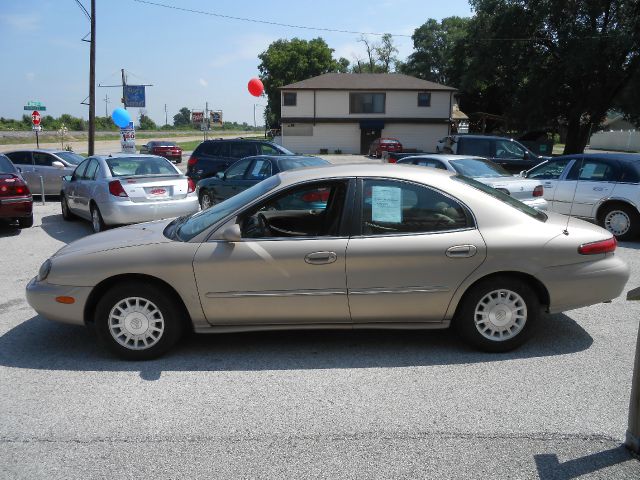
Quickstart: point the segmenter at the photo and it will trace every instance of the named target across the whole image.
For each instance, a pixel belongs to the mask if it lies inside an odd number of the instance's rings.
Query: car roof
[[[442,160],[446,161],[463,160],[467,159],[480,160],[487,160],[486,158],[478,156],[461,155],[445,154],[416,154],[399,159],[398,162],[404,161],[408,159],[414,159],[418,158],[425,159]]]
[[[4,154],[8,153],[25,152],[46,153],[55,154],[68,152],[69,153],[77,153],[75,152],[57,149],[34,148],[23,148],[25,149],[20,149],[5,151],[7,152],[1,152]]]
[[[303,155],[277,155],[264,154],[260,155],[254,155],[242,158],[245,159],[258,159],[263,158],[272,160],[277,161],[275,160],[296,159],[317,159],[324,160],[319,157],[315,156]]]
[[[506,137],[497,135],[489,135],[469,134],[456,134],[450,136],[455,137],[465,138],[482,139],[497,139],[514,141],[514,139],[510,137]]]
[[[254,142],[267,143],[274,144],[274,142],[268,140],[256,139],[234,138],[230,139],[218,138],[216,139],[212,139],[204,140],[202,143],[227,142]]]
[[[601,153],[592,153],[572,154],[564,155],[552,158],[552,161],[556,160],[560,160],[568,158],[585,158],[583,159],[596,158],[614,160],[625,162],[640,162],[640,154],[628,153],[606,152]]]

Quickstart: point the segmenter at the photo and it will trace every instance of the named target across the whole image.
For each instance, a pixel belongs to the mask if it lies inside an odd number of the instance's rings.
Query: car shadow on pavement
[[[621,445],[620,446],[591,454],[564,462],[560,462],[556,454],[542,454],[534,456],[538,474],[541,480],[566,480],[575,478],[592,473],[629,461],[635,461],[635,458],[625,446]]]
[[[0,336],[0,365],[18,368],[75,371],[137,371],[144,380],[158,380],[163,371],[242,371],[406,367],[491,362],[568,354],[588,349],[594,340],[579,324],[564,314],[541,316],[537,332],[532,340],[515,351],[501,354],[489,354],[474,350],[462,343],[452,330],[406,331],[335,330],[239,333],[235,334],[189,335],[164,357],[156,360],[141,362],[127,362],[113,357],[98,344],[93,332],[86,328],[55,323],[36,315]]]
[[[41,222],[41,227],[43,231],[53,238],[67,244],[93,233],[90,223],[86,221],[78,219],[71,221],[64,221],[61,214],[51,215],[42,217]]]
[[[8,222],[0,222],[0,238],[6,237],[10,237],[19,235],[21,231],[17,226],[17,224],[13,224]]]

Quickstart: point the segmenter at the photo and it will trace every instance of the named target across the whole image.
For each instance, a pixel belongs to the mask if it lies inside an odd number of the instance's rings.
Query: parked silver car
[[[362,164],[306,168],[279,173],[210,208],[190,216],[120,228],[75,241],[44,262],[38,274],[26,287],[27,302],[40,314],[52,320],[95,327],[98,337],[117,354],[132,359],[153,358],[168,350],[186,329],[207,333],[257,330],[387,328],[412,329],[446,328],[452,323],[467,342],[488,351],[505,351],[520,345],[531,333],[542,311],[559,312],[614,299],[621,293],[630,273],[626,264],[615,254],[616,241],[607,230],[576,219],[565,233],[566,216],[543,213],[471,178],[422,167]]]
[[[194,181],[182,174],[169,160],[159,156],[145,155],[115,154],[115,155],[90,157],[80,164],[71,176],[65,177],[60,196],[62,213],[65,220],[70,220],[77,216],[91,221],[95,232],[99,232],[110,226],[129,224],[192,214],[200,210]]]
[[[44,191],[45,195],[58,195],[61,189],[63,176],[72,174],[75,168],[86,158],[73,152],[62,150],[36,149],[28,149],[24,150],[18,150],[5,153],[20,170],[23,177],[27,183],[32,194],[42,194],[41,181],[41,177],[44,184]]]
[[[533,208],[543,211],[547,210],[547,202],[543,196],[543,186],[540,181],[527,179],[513,175],[497,164],[481,157],[464,157],[456,155],[437,154],[433,155],[420,155],[402,158],[398,160],[397,164],[409,164],[436,168],[453,172],[472,178],[501,191],[519,200]]]
[[[620,240],[630,240],[640,236],[640,154],[609,153],[594,153],[562,156],[546,161],[521,175],[542,183],[544,187],[544,196],[548,202],[551,211],[596,221],[600,225],[608,230]]]

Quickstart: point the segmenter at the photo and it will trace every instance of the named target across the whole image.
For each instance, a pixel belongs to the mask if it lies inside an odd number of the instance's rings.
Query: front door
[[[208,321],[213,325],[350,323],[346,286],[345,261],[348,237],[343,231],[342,221],[348,181],[309,183],[289,189],[282,194],[274,196],[240,215],[237,220],[241,227],[242,240],[238,242],[215,240],[203,243],[195,255],[193,266],[202,306]]]
[[[458,287],[485,259],[486,247],[469,211],[454,199],[424,186],[391,180],[364,180],[361,198],[361,234],[350,239],[347,255],[347,279],[350,310],[354,323],[407,322],[442,322],[452,296]]]
[[[366,155],[368,154],[370,145],[375,139],[381,137],[381,129],[369,128],[361,128],[361,149],[360,153]]]

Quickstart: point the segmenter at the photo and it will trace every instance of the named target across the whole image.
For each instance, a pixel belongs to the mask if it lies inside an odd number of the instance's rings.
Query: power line
[[[270,25],[275,26],[294,28],[308,30],[323,31],[327,32],[342,33],[361,35],[383,36],[386,33],[368,32],[362,32],[336,29],[288,24],[263,20],[226,15],[212,12],[192,9],[144,0],[133,0],[138,3],[156,6],[176,10],[212,16],[220,18]],[[394,37],[404,37],[411,38],[411,35],[403,34],[390,34]]]
[[[91,20],[91,16],[87,10],[84,6],[79,0],[75,0],[75,1],[80,8],[88,19],[89,20]]]

